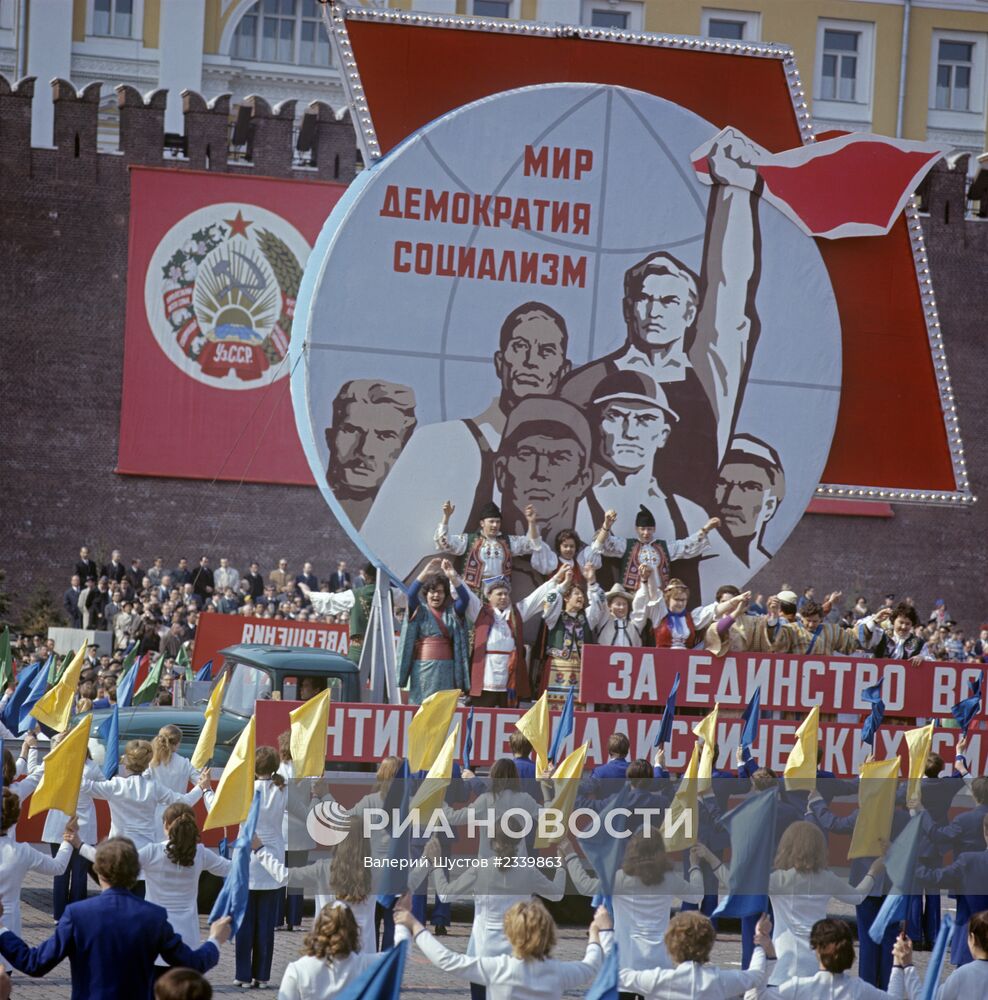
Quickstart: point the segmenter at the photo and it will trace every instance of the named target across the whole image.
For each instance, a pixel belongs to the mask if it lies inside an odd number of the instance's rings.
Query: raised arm
[[[460,534],[450,534],[449,529],[449,520],[456,508],[450,500],[445,500],[442,509],[442,516],[434,537],[435,544],[438,551],[460,555],[466,551],[467,543],[467,536]]]

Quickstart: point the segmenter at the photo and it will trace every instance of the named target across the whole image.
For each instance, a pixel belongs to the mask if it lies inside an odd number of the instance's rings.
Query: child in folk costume
[[[468,599],[466,618],[472,624],[470,696],[473,705],[489,707],[513,707],[530,696],[529,679],[525,659],[523,624],[538,611],[549,592],[555,585],[552,580],[545,582],[520,602],[513,603],[509,582],[505,580],[496,580],[485,585],[486,602],[482,603],[473,591],[467,591]],[[450,580],[458,592],[465,590],[459,577],[450,565]]]
[[[193,767],[190,760],[177,752],[182,740],[182,732],[177,725],[170,724],[161,728],[156,736],[151,740],[153,751],[150,772],[152,777],[160,784],[171,791],[181,795],[188,791],[190,785],[195,785],[200,777],[200,772]],[[159,827],[163,821],[165,805],[159,804],[156,814],[156,821]]]
[[[75,824],[71,821],[64,826],[63,841],[54,857],[43,854],[26,844],[18,843],[10,836],[20,816],[21,800],[9,789],[4,787],[0,807],[0,902],[3,908],[2,922],[6,928],[19,936],[21,932],[20,894],[25,875],[30,871],[57,876],[62,874],[68,866],[73,850],[72,841],[75,831]],[[0,960],[0,969],[11,968]]]
[[[145,899],[166,909],[170,925],[190,948],[197,949],[202,943],[197,902],[198,889],[201,872],[208,871],[223,879],[229,873],[232,863],[201,844],[196,815],[190,806],[177,802],[165,807],[163,822],[164,839],[144,846],[138,852],[142,876],[145,883]],[[95,848],[83,844],[80,852],[89,861],[95,861]],[[166,964],[160,958],[158,964]]]
[[[633,970],[648,970],[656,967],[669,968],[670,964],[664,941],[675,900],[699,905],[704,893],[703,879],[699,866],[690,867],[689,882],[674,871],[674,862],[667,856],[660,836],[656,834],[646,838],[638,831],[628,840],[620,870],[615,874],[612,895],[615,941],[618,947],[621,968]],[[565,839],[560,844],[559,852],[578,892],[592,897],[601,893],[601,880],[590,877],[569,841]]]
[[[419,593],[424,599],[424,603],[413,602],[410,594],[409,611],[403,624],[397,650],[398,682],[401,687],[408,686],[410,704],[419,704],[435,692],[453,689],[468,690],[468,648],[466,632],[457,609],[452,600],[448,576],[432,570],[433,562],[419,576]],[[458,595],[459,603],[465,607],[465,595]]]
[[[68,867],[62,874],[55,876],[53,886],[53,916],[56,921],[60,918],[67,904],[86,899],[88,894],[89,860],[78,850],[74,850]],[[93,844],[98,841],[97,820],[95,808],[91,795],[80,789],[76,810],[79,839],[84,843]],[[56,809],[49,809],[46,814],[41,840],[49,844],[53,855],[61,848],[65,826],[72,817]],[[92,780],[100,780],[104,776],[87,751],[83,777]],[[43,766],[36,748],[32,748],[29,754],[29,770],[41,772]],[[67,735],[67,731],[53,737],[51,743],[53,749]]]
[[[558,961],[550,957],[556,942],[556,926],[541,901],[515,902],[504,915],[504,932],[512,948],[512,954],[486,957],[475,957],[451,951],[438,942],[406,909],[396,910],[395,921],[410,931],[417,945],[433,964],[462,980],[486,987],[489,1000],[558,1000],[565,991],[588,986],[594,978],[602,961],[604,948],[611,950],[612,921],[605,908],[599,908],[590,927],[589,943],[582,961]]]
[[[341,903],[327,904],[316,916],[311,931],[305,938],[302,957],[290,963],[286,968],[279,989],[278,1000],[310,1000],[334,997],[380,961],[378,953],[363,948],[364,936],[351,911]],[[409,940],[409,933],[401,927],[395,943]]]
[[[886,1000],[890,997],[920,997],[922,989],[922,983],[912,963],[912,945],[904,935],[900,935],[892,950],[894,963],[887,990],[882,990],[849,973],[855,961],[854,932],[846,921],[826,918],[815,922],[809,936],[809,944],[817,958],[819,969],[815,974],[799,976],[765,989],[758,996],[772,1000],[809,1000],[816,997],[825,997],[831,1000]],[[983,991],[974,991],[967,996],[983,995]],[[988,987],[988,976],[983,981]]]
[[[533,504],[526,505],[524,512],[529,531],[525,536],[501,534],[502,512],[494,502],[485,503],[478,513],[478,530],[467,534],[449,534],[449,519],[456,508],[448,499],[443,506],[443,515],[434,537],[436,546],[440,552],[463,556],[462,576],[466,586],[479,596],[483,595],[484,586],[500,578],[511,582],[513,557],[530,556],[533,569],[545,575],[553,572],[558,562],[556,555],[542,540],[538,530],[537,514]]]
[[[268,873],[255,853],[250,859],[248,901],[244,917],[235,939],[235,984],[244,987],[266,988],[270,979],[280,884]],[[255,749],[255,793],[260,792],[260,806],[255,835],[279,863],[284,863],[285,849],[283,822],[288,800],[285,779],[278,773],[279,755],[273,746],[260,746]],[[215,794],[211,789],[205,793],[207,808],[211,808]]]
[[[202,797],[204,788],[208,786],[208,775],[201,776],[199,784],[186,794],[179,794],[170,790],[150,777],[149,768],[153,754],[151,742],[131,739],[126,745],[120,764],[120,774],[108,780],[93,780],[83,777],[82,790],[94,798],[108,801],[111,820],[110,837],[128,837],[139,851],[144,846],[158,842],[160,835],[156,817],[159,805],[163,807],[177,801],[192,806]],[[143,895],[143,883],[138,882],[137,895]]]
[[[687,611],[690,594],[689,589],[683,581],[676,579],[669,580],[659,595],[655,594],[653,570],[643,566],[642,573],[643,586],[649,597],[647,609],[654,628],[655,646],[661,648],[690,649],[700,645],[709,626],[715,624],[719,633],[727,634],[739,609],[751,596],[747,593],[718,604],[711,604]]]
[[[603,524],[593,542],[593,547],[604,556],[620,559],[618,581],[629,591],[634,592],[639,588],[641,567],[646,566],[653,569],[660,586],[664,587],[671,577],[671,562],[696,558],[709,546],[708,533],[721,524],[718,518],[709,519],[698,531],[682,539],[665,540],[655,538],[656,522],[654,516],[643,504],[635,519],[636,538],[619,538],[610,532],[618,513],[611,509],[605,513]]]
[[[589,562],[593,564],[596,569],[600,569],[602,561],[600,553],[593,545],[583,545],[576,531],[569,529],[564,529],[556,533],[554,545],[555,561],[545,560],[546,566],[542,571],[544,576],[548,577],[555,574],[559,568],[568,567],[576,571],[582,566]],[[536,558],[541,562],[541,553]]]
[[[601,587],[592,588],[590,595],[591,606],[587,609],[587,596],[573,581],[573,571],[565,566],[552,578],[552,588],[547,592],[542,611],[544,628],[540,633],[532,661],[540,671],[542,689],[548,691],[548,702],[551,709],[562,710],[570,688],[578,687],[582,663],[583,645],[595,643],[595,623],[600,623],[606,615]],[[584,577],[589,580],[595,573],[590,564],[584,567]]]
[[[767,952],[771,950],[771,922],[766,915],[759,922],[755,939],[755,948],[750,968],[744,971],[722,969],[708,963],[716,937],[716,932],[710,919],[695,911],[676,914],[671,919],[663,941],[674,967],[636,971],[622,966],[619,976],[620,989],[641,995],[647,1000],[723,1000],[742,997],[750,990],[752,996],[760,996],[767,980],[766,966]]]
[[[605,595],[596,581],[593,564],[587,564],[588,591],[591,596],[591,610],[596,631],[596,642],[601,645],[624,647],[640,647],[644,645],[647,623],[645,610],[646,596],[632,595],[619,583],[614,584]],[[602,608],[607,610],[601,615]]]

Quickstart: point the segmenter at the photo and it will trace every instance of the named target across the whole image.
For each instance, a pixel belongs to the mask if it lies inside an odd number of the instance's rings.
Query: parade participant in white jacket
[[[170,724],[161,728],[158,733],[151,741],[153,751],[149,774],[164,787],[179,795],[185,794],[191,785],[195,785],[199,781],[200,772],[192,766],[191,761],[177,752],[182,740],[182,732],[177,725]],[[156,814],[156,823],[159,829],[163,821],[165,805],[159,805]]]

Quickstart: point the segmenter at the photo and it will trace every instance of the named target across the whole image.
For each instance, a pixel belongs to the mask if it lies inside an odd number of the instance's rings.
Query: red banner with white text
[[[919,718],[948,715],[953,706],[968,695],[968,684],[983,674],[981,665],[947,662],[925,662],[916,667],[907,662],[847,656],[803,656],[737,652],[720,659],[704,651],[588,646],[584,648],[579,700],[590,704],[664,705],[677,672],[682,676],[675,704],[682,708],[712,708],[716,702],[723,708],[743,709],[758,687],[762,709],[806,713],[817,704],[822,713],[868,712],[871,706],[861,697],[864,689],[883,680],[882,694],[888,716]]]

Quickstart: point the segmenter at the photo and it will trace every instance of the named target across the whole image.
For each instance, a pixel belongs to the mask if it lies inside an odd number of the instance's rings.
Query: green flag
[[[0,641],[0,692],[3,692],[8,686],[12,685],[14,680],[13,661],[10,640],[9,627],[5,625]]]
[[[75,652],[70,652],[65,655],[60,664],[54,657],[49,670],[48,683],[49,687],[53,686],[64,673],[75,656]]]
[[[184,668],[185,674],[184,680],[187,682],[194,680],[189,651],[188,643],[182,643],[176,659],[176,668]]]
[[[161,653],[149,671],[148,676],[134,694],[132,704],[135,706],[152,702],[156,697],[159,690],[162,670],[165,658]]]

